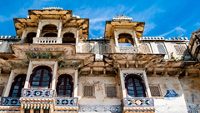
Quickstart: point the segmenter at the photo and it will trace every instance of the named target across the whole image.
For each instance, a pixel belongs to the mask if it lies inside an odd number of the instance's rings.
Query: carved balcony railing
[[[56,100],[56,105],[59,106],[78,106],[78,98],[73,97],[75,98],[71,97],[57,97]]]
[[[77,52],[84,53],[93,53],[98,54],[111,53],[111,46],[109,44],[95,43],[90,43],[84,42],[86,43],[79,43],[77,47]]]
[[[135,97],[133,98],[127,98],[123,99],[124,108],[124,112],[129,111],[133,111],[135,112],[139,110],[140,111],[145,112],[149,111],[147,112],[154,112],[155,110],[154,106],[154,102],[153,98],[139,97]]]
[[[55,91],[51,89],[23,89],[22,93],[22,97],[37,97],[44,98],[42,97],[49,98],[56,96],[55,95]]]
[[[1,105],[4,106],[20,106],[20,101],[18,97],[2,97],[1,100]]]
[[[33,43],[36,44],[61,44],[62,42],[62,38],[58,37],[37,37],[33,38]]]
[[[130,46],[119,46],[119,52],[122,53],[137,53],[138,51],[136,47]]]

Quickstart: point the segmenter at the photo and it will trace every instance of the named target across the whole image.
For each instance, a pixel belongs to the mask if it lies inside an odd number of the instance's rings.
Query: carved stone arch
[[[144,79],[139,75],[137,74],[128,74],[125,78],[125,87],[127,91],[127,94],[132,97],[146,97],[147,93],[146,95],[146,88]]]
[[[63,96],[72,97],[74,90],[74,86],[73,77],[71,75],[67,74],[61,74],[57,79],[56,87],[56,91],[58,96]]]
[[[76,43],[76,41],[75,34],[71,32],[65,32],[63,35],[62,42],[65,43]]]
[[[57,37],[58,30],[58,26],[54,24],[46,24],[42,26],[41,35],[41,36],[46,37]],[[45,34],[50,34],[46,36],[45,35]],[[53,36],[50,35],[51,33],[52,35]]]
[[[32,74],[31,74],[29,82],[31,87],[42,88],[46,88],[46,87],[50,88],[51,80],[52,80],[52,76],[53,76],[51,67],[45,65],[41,65],[36,67],[32,70]]]
[[[24,40],[25,43],[33,43],[33,38],[37,36],[35,35],[38,33],[34,32],[28,32],[26,35],[26,36]]]

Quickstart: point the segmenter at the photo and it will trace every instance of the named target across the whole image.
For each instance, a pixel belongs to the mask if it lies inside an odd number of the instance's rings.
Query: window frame
[[[125,81],[125,85],[126,91],[128,96],[133,97],[147,97],[148,93],[147,95],[145,82],[142,78],[142,77],[139,76],[134,74],[130,74],[126,76]],[[140,87],[142,87],[142,92],[143,96],[139,96],[137,89],[138,88],[140,88],[136,86],[136,84],[135,80],[138,80],[140,84]],[[131,78],[133,86],[132,87],[133,91],[133,95],[130,95],[129,92],[130,90],[128,88],[129,83],[128,83]]]
[[[118,96],[117,86],[113,84],[108,84],[110,85],[106,85],[105,88],[105,93],[107,98],[117,98]],[[115,91],[115,95],[113,96],[108,96],[108,87],[114,87],[115,89],[114,93]]]
[[[73,79],[71,75],[65,74],[63,74],[58,77],[58,81],[56,87],[57,96],[66,97],[73,97],[73,92],[74,88]],[[64,86],[63,84],[64,88],[59,89],[60,84],[63,82],[62,80],[64,77]],[[72,89],[67,89],[67,80],[66,82],[67,78],[69,80],[69,84],[71,88]],[[60,95],[59,93],[60,89],[61,91],[62,89],[65,94],[64,95]],[[70,90],[70,96],[65,95],[67,94],[67,90]]]
[[[92,98],[96,97],[95,96],[95,86],[93,85],[84,85],[83,88],[83,97]],[[92,87],[92,95],[91,96],[89,95],[85,95],[85,87]]]
[[[163,94],[161,90],[161,88],[159,84],[149,84],[149,89],[152,97],[161,98],[164,96],[161,94]],[[152,86],[155,87],[157,87],[159,92],[160,96],[154,96],[153,97],[151,88]]]
[[[24,88],[24,86],[26,78],[26,74],[18,74],[14,79],[14,81],[12,83],[9,94],[9,97],[21,97],[21,93],[23,88]],[[18,86],[18,89],[15,89],[16,86]],[[14,91],[17,91],[17,93],[15,92],[14,94]],[[17,95],[14,95],[15,94]]]
[[[34,67],[34,71],[33,69],[31,76],[30,77],[29,84],[30,82],[30,87],[33,88],[42,88],[46,89],[47,87],[47,86],[42,86],[44,82],[48,82],[48,87],[49,88],[50,88],[52,79],[52,71],[50,67],[46,66],[39,66],[35,68]],[[45,75],[44,72],[46,69],[48,71],[49,81],[44,81],[43,79]],[[40,78],[39,81],[37,81],[33,80],[35,76],[36,76],[38,71],[40,71],[41,70]],[[37,86],[33,86],[33,82],[39,82],[39,85]]]

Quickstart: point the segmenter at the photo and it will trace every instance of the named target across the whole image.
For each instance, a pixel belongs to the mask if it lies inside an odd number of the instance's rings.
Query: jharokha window
[[[64,74],[62,75],[60,75],[58,79],[57,86],[56,91],[57,89],[57,95],[60,96],[72,97],[73,87],[72,77],[70,75]]]
[[[31,73],[30,84],[32,88],[50,88],[51,79],[52,77],[52,73],[51,73],[52,71],[50,67],[44,66],[39,66],[34,69],[32,75]]]
[[[21,95],[21,91],[24,86],[26,75],[25,74],[21,74],[15,77],[10,90],[9,97],[20,97]]]
[[[127,92],[128,95],[134,97],[144,97],[146,96],[145,92],[145,88],[142,78],[140,76],[133,74],[128,75],[125,79],[125,84]]]
[[[118,42],[120,46],[130,46],[134,45],[134,43],[133,39],[131,35],[126,33],[123,33],[119,34]]]

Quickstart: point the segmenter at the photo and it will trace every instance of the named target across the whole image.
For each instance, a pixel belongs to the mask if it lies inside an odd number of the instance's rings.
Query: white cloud
[[[152,21],[156,14],[157,15],[158,13],[162,13],[165,11],[155,6],[152,6],[145,10],[140,12],[136,12],[134,11],[134,7],[126,7],[122,5],[117,6],[119,7],[113,7],[99,8],[93,9],[89,8],[85,8],[83,7],[76,10],[75,9],[75,14],[81,15],[83,17],[89,18],[90,20],[90,32],[91,36],[98,37],[100,37],[97,35],[103,35],[105,26],[105,21],[110,20],[114,17],[118,15],[124,14],[124,15],[132,17],[134,21],[144,21],[146,22],[145,29],[145,34],[146,34],[156,27],[156,26],[155,22]],[[94,33],[93,31],[98,31],[98,33]]]
[[[187,31],[183,28],[179,26],[177,27],[176,27],[173,29],[158,36],[167,36],[171,34],[176,34],[178,36],[183,36],[186,32]]]
[[[155,23],[148,23],[145,25],[144,34],[145,35],[157,26],[156,25]]]
[[[194,24],[195,27],[200,28],[200,22],[198,22]]]

